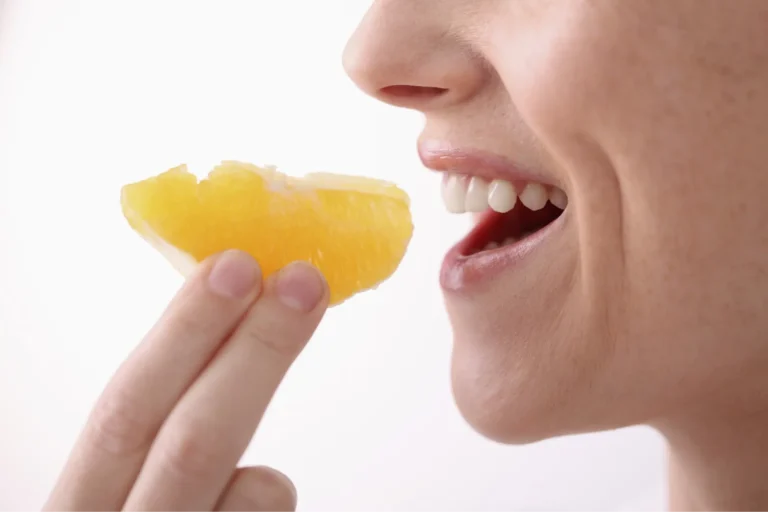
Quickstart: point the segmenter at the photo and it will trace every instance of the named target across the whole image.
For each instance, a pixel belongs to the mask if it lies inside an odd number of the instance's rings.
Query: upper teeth
[[[454,174],[448,174],[443,181],[442,194],[446,208],[450,213],[483,212],[489,208],[500,213],[505,213],[513,209],[518,199],[529,209],[534,211],[542,209],[548,201],[560,209],[564,209],[567,204],[567,197],[561,189],[554,187],[547,189],[544,185],[532,182],[524,185],[519,193],[511,182],[497,179],[489,182],[479,177],[471,177]]]

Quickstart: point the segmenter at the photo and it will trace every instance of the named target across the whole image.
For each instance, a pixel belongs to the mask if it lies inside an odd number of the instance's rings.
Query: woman
[[[446,173],[444,196],[450,212],[480,212],[477,228],[446,257],[441,281],[454,330],[453,387],[461,412],[481,434],[505,443],[525,443],[560,435],[644,424],[657,428],[669,441],[671,509],[768,509],[768,364],[768,315],[768,206],[763,199],[768,177],[768,2],[708,0],[377,0],[344,53],[347,72],[362,89],[382,101],[423,112],[427,122],[418,146],[425,165]],[[295,492],[288,479],[270,468],[235,468],[281,378],[319,323],[327,304],[327,286],[314,269],[297,262],[262,284],[256,264],[245,255],[231,251],[205,262],[174,299],[166,313],[104,391],[46,506],[51,509],[117,508],[289,510],[295,506]]]

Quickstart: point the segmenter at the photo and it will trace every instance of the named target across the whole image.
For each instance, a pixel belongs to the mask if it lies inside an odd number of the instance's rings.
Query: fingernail
[[[302,262],[295,262],[282,269],[278,275],[275,290],[280,301],[289,308],[305,313],[312,311],[323,297],[324,291],[324,282],[318,271],[309,264]]]
[[[284,488],[288,490],[292,494],[293,500],[292,506],[294,507],[290,510],[295,510],[297,502],[297,490],[294,484],[290,478],[283,473],[275,469],[264,466],[260,467],[270,472],[279,480],[283,483]]]
[[[218,256],[208,276],[208,283],[211,291],[220,296],[227,298],[245,298],[253,289],[260,276],[260,270],[254,259],[246,253],[236,250],[231,250],[223,253]]]

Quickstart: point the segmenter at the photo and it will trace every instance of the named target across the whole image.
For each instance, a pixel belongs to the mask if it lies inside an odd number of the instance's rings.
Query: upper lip
[[[546,185],[559,186],[553,178],[531,170],[517,164],[504,156],[480,150],[468,148],[459,148],[447,142],[429,140],[423,141],[419,140],[418,152],[423,165],[429,169],[481,177],[490,180],[497,179],[521,182],[534,182]]]

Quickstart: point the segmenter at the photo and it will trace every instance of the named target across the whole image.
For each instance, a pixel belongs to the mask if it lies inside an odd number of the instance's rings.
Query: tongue
[[[539,211],[531,211],[518,201],[514,209],[508,213],[502,214],[495,212],[488,212],[476,215],[475,219],[480,223],[477,237],[472,243],[473,251],[483,250],[488,244],[507,245],[513,240],[517,241],[541,229],[553,221],[562,213],[560,209],[549,203]]]
[[[477,224],[465,242],[463,251],[466,256],[491,248],[516,242],[543,228],[556,219],[562,214],[562,210],[548,202],[542,210],[532,211],[518,201],[513,210],[503,214],[490,210],[473,216]]]
[[[502,238],[514,237],[520,239],[529,234],[535,232],[544,227],[557,218],[562,211],[548,203],[542,209],[535,211],[528,209],[519,201],[513,210],[505,214],[500,215],[494,230],[491,234]]]

